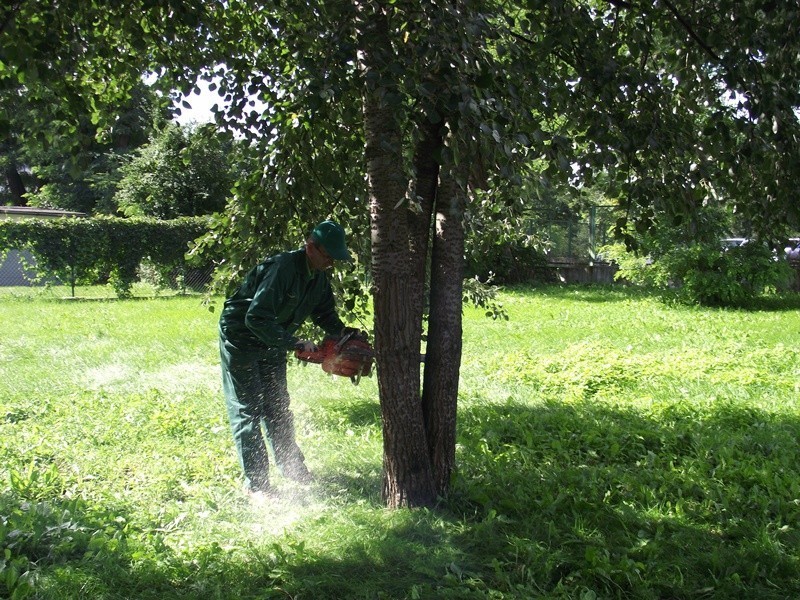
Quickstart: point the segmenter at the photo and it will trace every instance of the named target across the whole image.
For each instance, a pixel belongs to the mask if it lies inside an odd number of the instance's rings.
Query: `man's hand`
[[[319,348],[314,342],[307,340],[300,340],[294,345],[295,349],[301,352],[310,353],[316,352]]]

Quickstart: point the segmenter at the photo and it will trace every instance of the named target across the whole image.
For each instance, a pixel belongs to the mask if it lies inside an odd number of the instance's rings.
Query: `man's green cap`
[[[325,250],[333,259],[340,260],[353,261],[346,246],[344,229],[337,223],[328,220],[317,225],[312,232],[312,236]]]

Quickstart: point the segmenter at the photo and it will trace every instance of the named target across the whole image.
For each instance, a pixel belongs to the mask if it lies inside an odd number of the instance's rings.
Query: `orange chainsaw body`
[[[369,343],[360,337],[346,335],[341,338],[331,337],[326,337],[314,352],[295,351],[295,356],[302,361],[318,364],[321,364],[323,371],[330,374],[348,377],[354,380],[363,376],[370,376],[372,368],[374,353]]]

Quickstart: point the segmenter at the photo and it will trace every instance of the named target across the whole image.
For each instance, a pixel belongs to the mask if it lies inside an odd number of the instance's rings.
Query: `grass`
[[[800,598],[800,357],[800,312],[796,295],[749,312],[672,307],[624,288],[513,288],[501,296],[510,321],[492,321],[467,308],[459,417],[458,469],[450,496],[435,510],[387,511],[379,499],[382,444],[376,382],[366,378],[359,386],[326,377],[318,367],[290,366],[289,377],[300,443],[318,480],[306,489],[274,476],[280,497],[264,508],[251,507],[240,492],[238,471],[221,400],[215,332],[216,317],[191,296],[130,300],[62,301],[60,291],[0,290],[0,457],[6,473],[0,483],[0,597],[53,599],[482,598]]]

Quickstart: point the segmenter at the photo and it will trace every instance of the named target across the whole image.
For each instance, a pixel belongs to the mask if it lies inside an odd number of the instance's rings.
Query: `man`
[[[346,329],[337,314],[330,282],[325,272],[337,260],[351,261],[342,227],[331,221],[324,221],[315,227],[302,248],[267,258],[248,273],[241,285],[224,304],[219,325],[223,390],[234,441],[245,480],[245,491],[255,498],[269,492],[268,455],[261,429],[262,422],[279,470],[284,476],[302,482],[309,482],[311,478],[296,440],[286,380],[287,352],[297,348],[307,351],[316,350],[313,342],[298,339],[294,334],[308,316],[329,335],[339,335]]]

